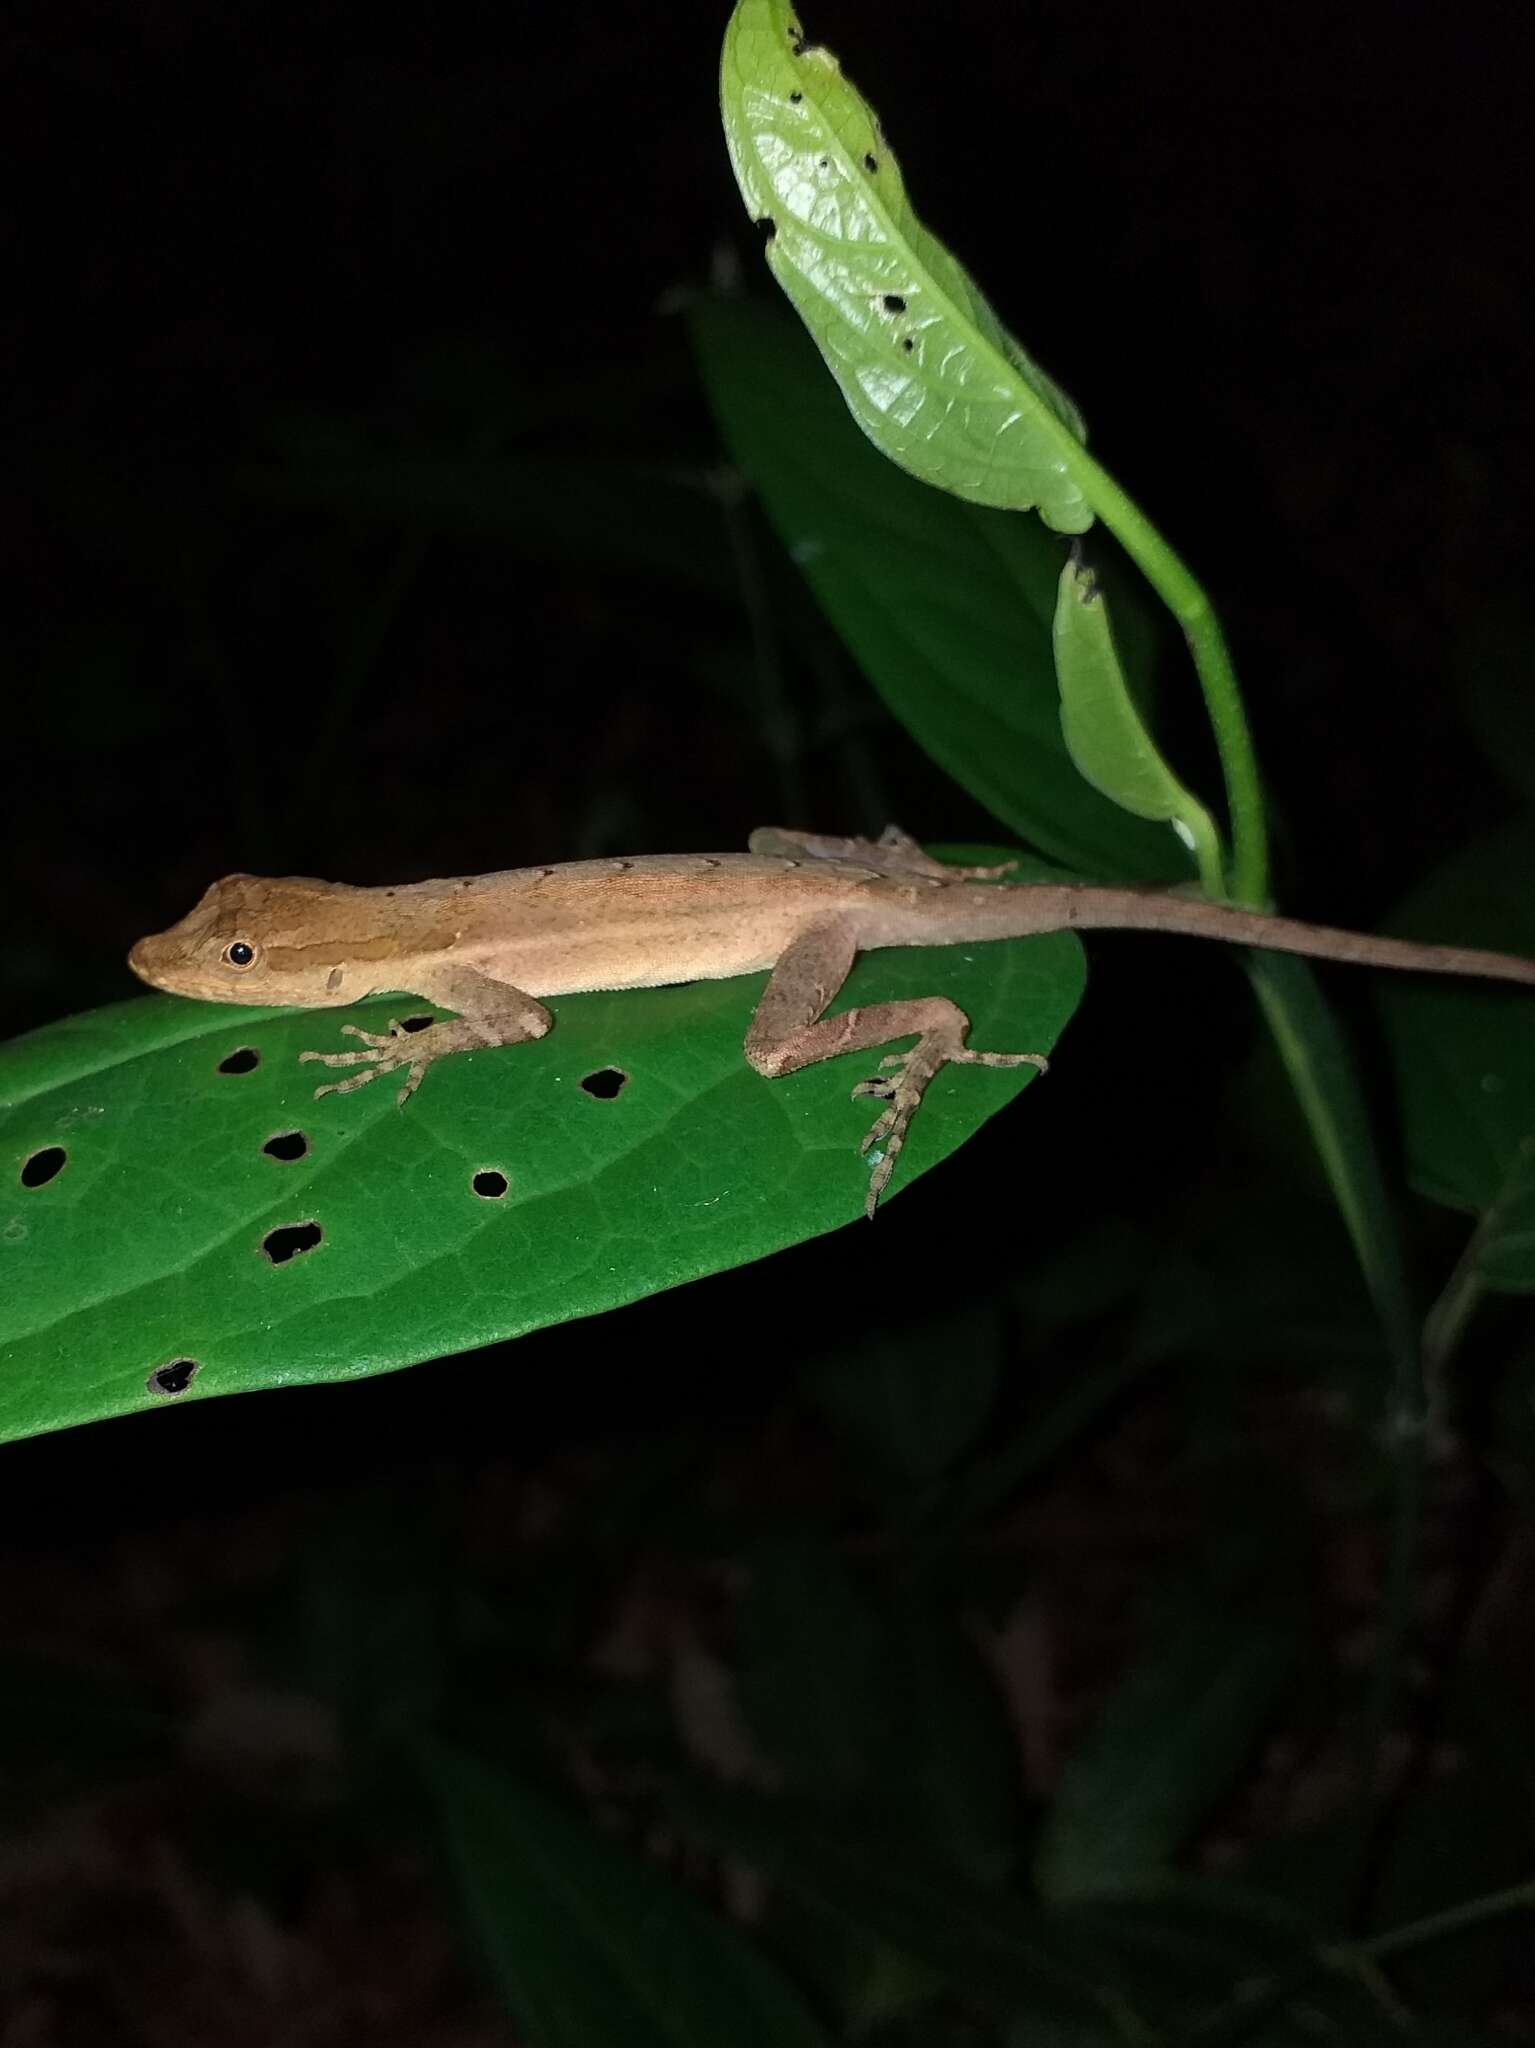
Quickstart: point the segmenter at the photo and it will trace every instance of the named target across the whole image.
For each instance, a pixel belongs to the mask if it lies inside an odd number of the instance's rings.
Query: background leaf
[[[1037,521],[975,506],[920,484],[892,465],[855,429],[801,331],[772,306],[711,296],[690,300],[687,315],[705,385],[731,455],[759,493],[767,513],[845,645],[896,716],[945,770],[1017,833],[1052,857],[1090,874],[1144,880],[1188,876],[1189,863],[1167,831],[1134,818],[1084,783],[1073,767],[1062,736],[1050,634],[1063,548]]]
[[[1514,1216],[1529,1172],[1527,1147],[1535,1137],[1535,1003],[1516,990],[1451,985],[1443,979],[1381,976],[1378,993],[1397,1077],[1411,1178],[1421,1193],[1455,1208],[1478,1213],[1506,1203]],[[1452,933],[1460,943],[1535,952],[1535,910],[1529,881],[1535,870],[1535,819],[1525,813],[1462,849],[1405,898],[1392,916],[1391,929],[1407,933]],[[1495,1285],[1529,1285],[1535,1276],[1535,1247],[1520,1256],[1506,1240]]]
[[[526,1783],[443,1744],[428,1752],[427,1775],[447,1836],[450,1860],[479,1942],[536,2048],[745,2048],[827,2048],[828,2039],[790,1985],[756,1949],[663,1876],[600,1837],[593,1827]]]
[[[1165,1868],[1247,1758],[1296,1662],[1297,1632],[1270,1611],[1242,1611],[1242,1601],[1192,1602],[1187,1612],[1158,1627],[1155,1639],[1073,1754],[1058,1787],[1036,1861],[1036,1877],[1046,1896],[1063,1900],[1128,1893]]]

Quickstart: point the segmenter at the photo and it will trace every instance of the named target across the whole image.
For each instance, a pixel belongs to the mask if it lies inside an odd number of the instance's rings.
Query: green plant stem
[[[1482,1233],[1479,1227],[1471,1235],[1447,1282],[1426,1316],[1424,1327],[1425,1366],[1437,1391],[1445,1370],[1486,1290],[1480,1275],[1478,1262]]]
[[[1513,1911],[1535,1910],[1535,1880],[1529,1880],[1423,1917],[1384,1934],[1349,1943],[1329,1952],[1331,1956],[1346,1963],[1359,1956],[1375,1962]]]
[[[1230,893],[1235,900],[1260,908],[1267,904],[1269,879],[1266,818],[1255,756],[1235,672],[1220,623],[1202,586],[1149,520],[1110,475],[1081,447],[1072,447],[1071,470],[1092,510],[1116,538],[1181,625],[1203,693],[1221,764],[1232,843]]]
[[[1409,2019],[1378,1967],[1387,1960],[1432,1941],[1516,1911],[1535,1910],[1535,1884],[1533,1880],[1475,1898],[1372,1937],[1321,1945],[1294,1968],[1274,1977],[1251,1979],[1193,2028],[1190,2040],[1224,2041],[1233,2038],[1233,2028],[1241,2027],[1244,2041],[1262,2017],[1302,1992],[1321,1966],[1358,1980],[1398,2023],[1407,2026]]]

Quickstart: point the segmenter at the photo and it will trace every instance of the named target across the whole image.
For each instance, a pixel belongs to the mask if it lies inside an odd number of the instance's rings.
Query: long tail
[[[1486,978],[1535,985],[1535,959],[1492,950],[1395,939],[1289,919],[1164,892],[1070,884],[1024,884],[1016,893],[1039,898],[1028,920],[1017,920],[1027,932],[1054,929],[1123,929],[1154,930],[1375,967]],[[988,888],[973,893],[1000,899],[1014,891]]]

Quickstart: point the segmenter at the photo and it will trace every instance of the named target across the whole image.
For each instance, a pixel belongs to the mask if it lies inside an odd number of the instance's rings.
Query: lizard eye
[[[242,940],[235,940],[226,946],[221,957],[226,963],[238,968],[245,968],[253,965],[257,957],[255,947]]]

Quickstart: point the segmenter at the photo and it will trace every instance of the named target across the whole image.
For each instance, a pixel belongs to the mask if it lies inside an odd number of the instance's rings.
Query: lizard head
[[[139,939],[127,956],[130,969],[153,988],[198,999],[258,1005],[323,1006],[348,1003],[371,991],[372,979],[363,970],[376,950],[357,932],[344,900],[365,893],[302,877],[269,879],[235,873],[214,883],[186,916],[165,931]]]

